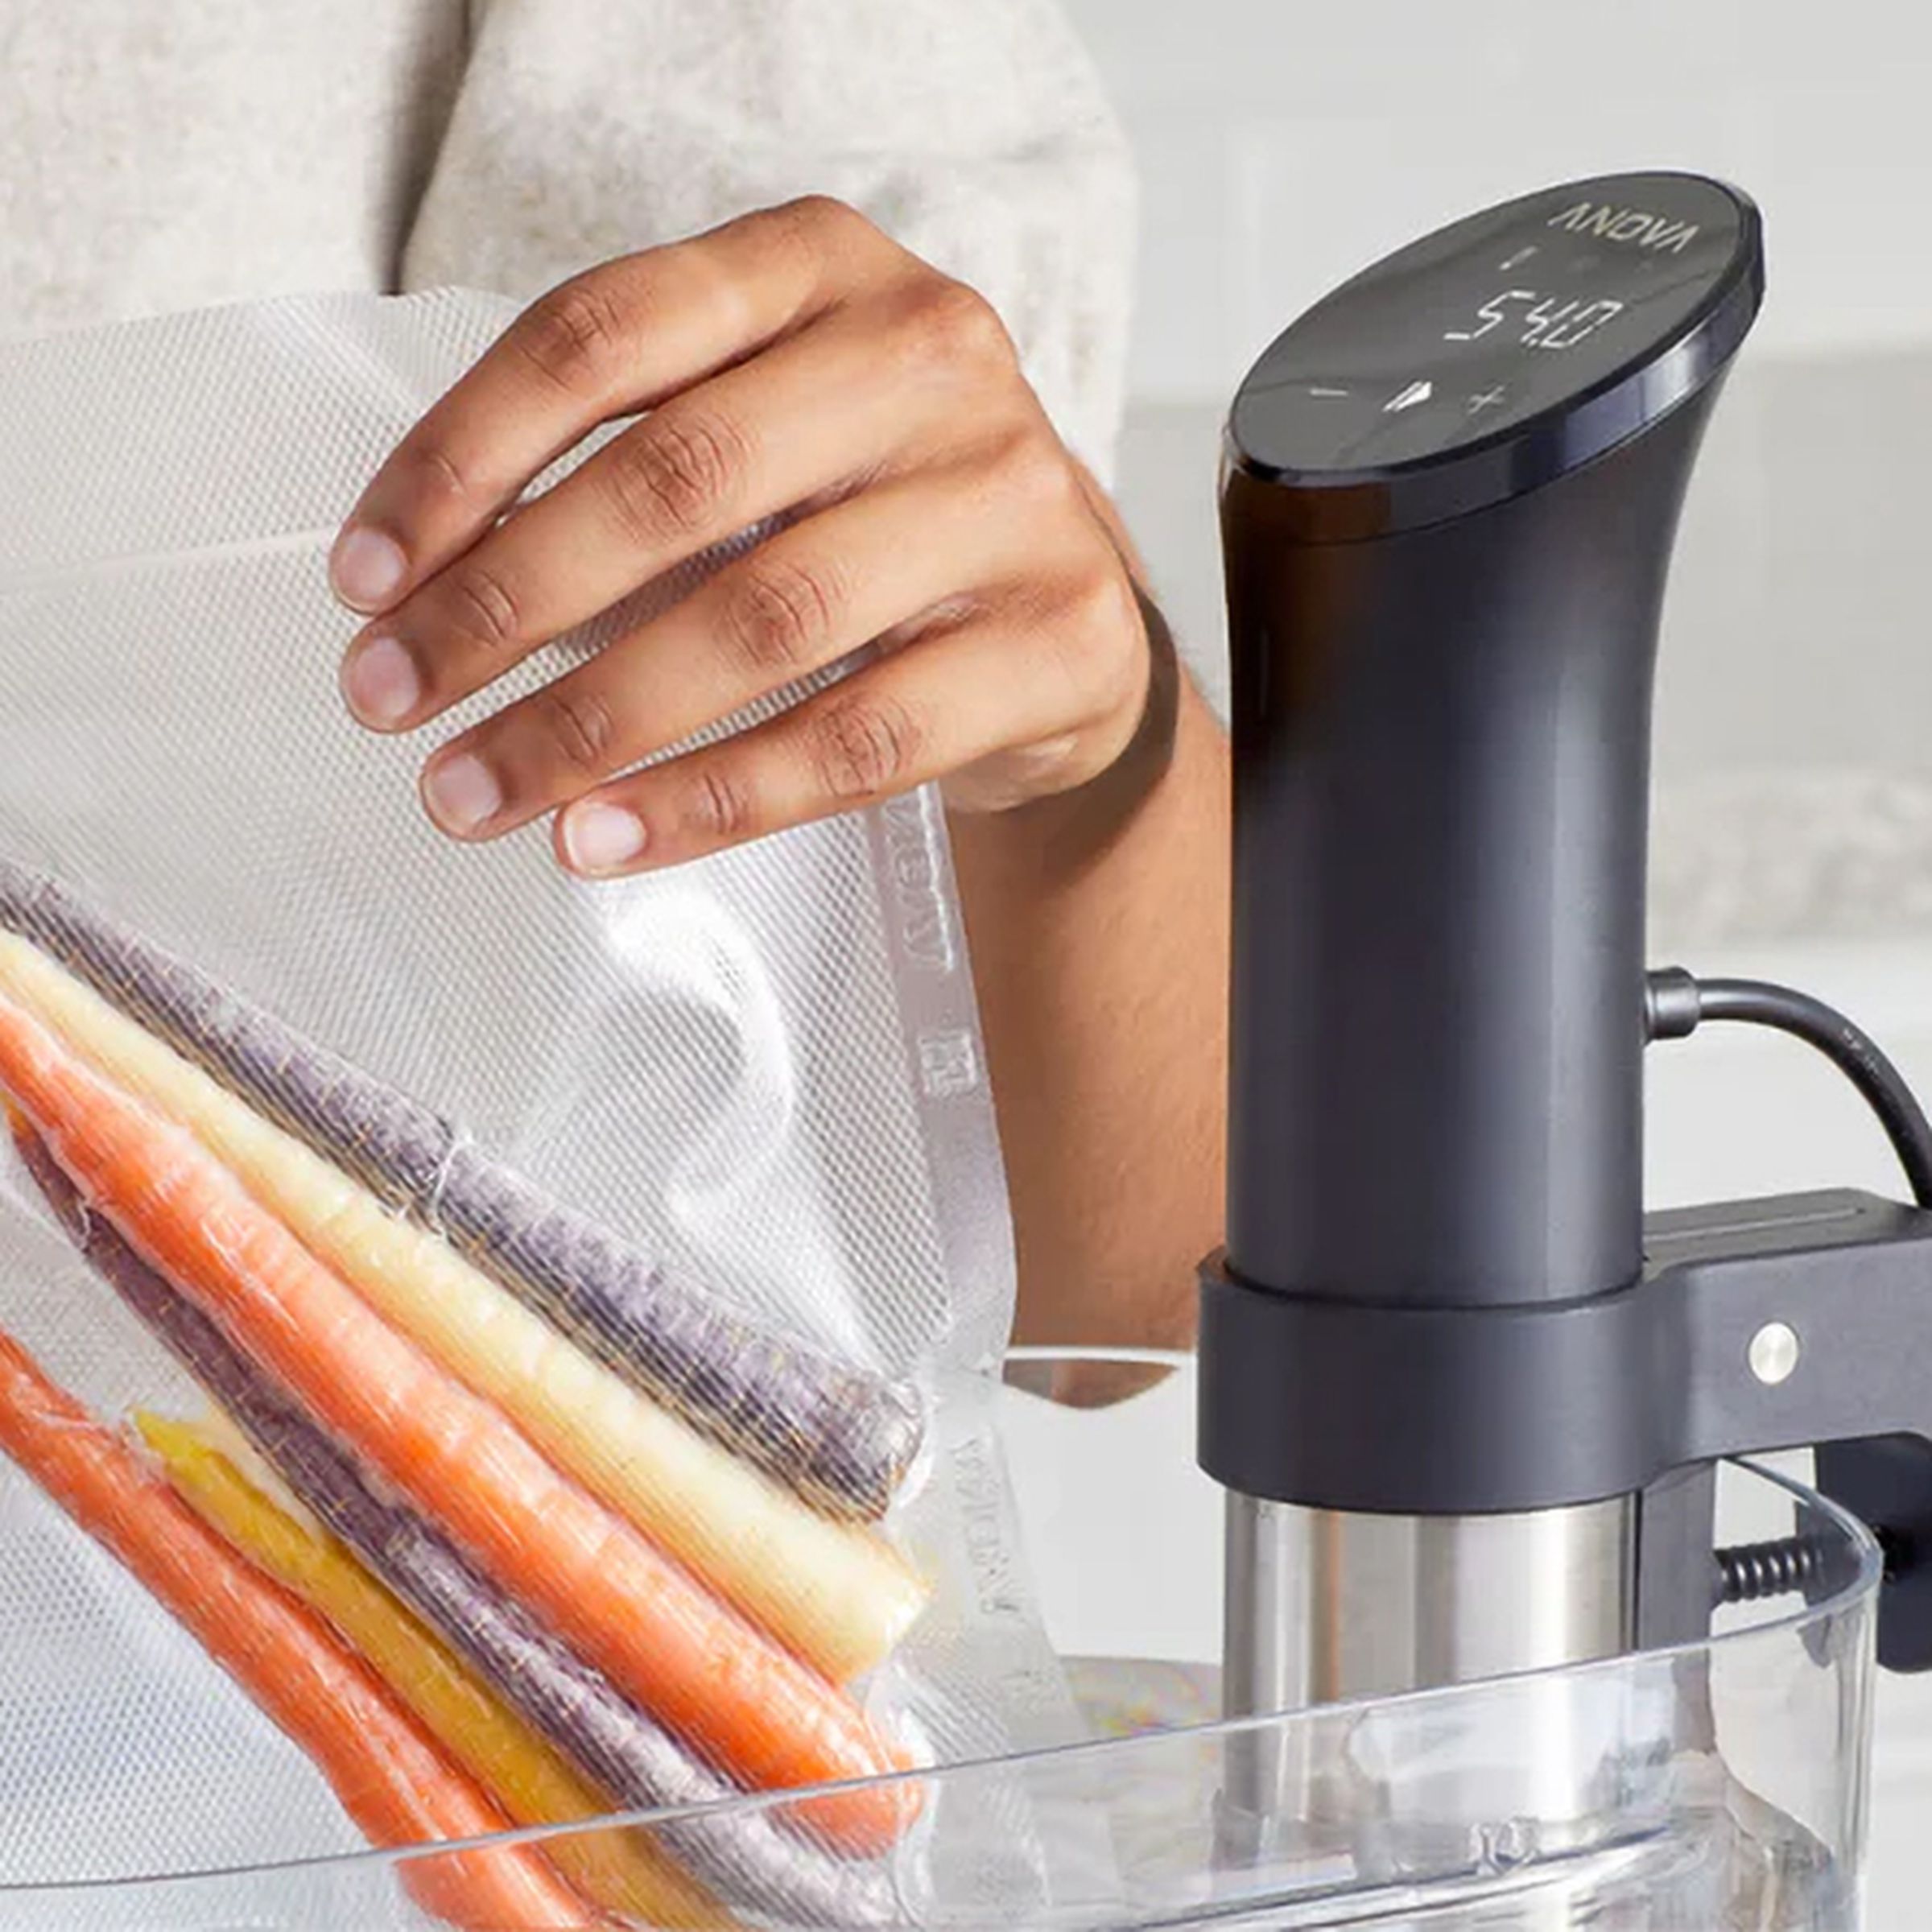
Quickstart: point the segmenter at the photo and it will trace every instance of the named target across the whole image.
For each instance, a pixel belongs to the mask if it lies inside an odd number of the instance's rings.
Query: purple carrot
[[[213,1321],[146,1263],[104,1216],[89,1211],[43,1140],[14,1116],[14,1141],[28,1173],[87,1261],[230,1416],[299,1502],[391,1591],[464,1656],[522,1717],[623,1806],[643,1810],[716,1806],[743,1794],[687,1754],[683,1747],[478,1571],[420,1516],[374,1493],[350,1457],[291,1403]],[[748,1810],[727,1817],[687,1817],[650,1827],[670,1852],[733,1907],[760,1913],[777,1926],[875,1927],[900,1922],[886,1871],[845,1863],[780,1827],[770,1810]]]
[[[920,1447],[924,1421],[914,1391],[751,1323],[464,1140],[449,1120],[314,1043],[191,966],[89,908],[57,882],[0,857],[0,924],[41,947],[223,1084],[382,1197],[447,1236],[481,1270],[530,1303],[619,1374],[729,1447],[753,1460],[827,1514],[876,1519],[885,1513]]]

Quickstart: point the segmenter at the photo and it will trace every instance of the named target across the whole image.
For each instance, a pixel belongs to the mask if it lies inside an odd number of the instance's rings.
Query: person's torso
[[[462,72],[465,36],[464,0],[303,0],[300,6],[225,0],[158,5],[149,0],[0,0],[0,332],[14,336],[277,293],[392,286],[401,250]]]

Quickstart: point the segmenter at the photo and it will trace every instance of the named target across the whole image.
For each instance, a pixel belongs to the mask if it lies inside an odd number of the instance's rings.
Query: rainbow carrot
[[[110,1218],[142,1258],[213,1316],[339,1440],[452,1535],[572,1645],[722,1769],[756,1789],[780,1790],[880,1777],[906,1765],[850,1699],[744,1622],[551,1467],[502,1414],[448,1378],[260,1207],[184,1132],[158,1120],[98,1079],[11,1001],[0,999],[0,1078],[90,1205]],[[809,1817],[830,1841],[861,1854],[892,1844],[908,1821],[909,1785],[875,1782],[814,1798]]]
[[[888,1542],[871,1530],[830,1520],[621,1381],[430,1233],[393,1214],[360,1185],[275,1126],[22,939],[0,931],[0,986],[78,1056],[136,1099],[191,1131],[274,1216],[386,1318],[476,1390],[502,1407],[557,1465],[683,1562],[725,1600],[824,1674],[843,1682],[883,1660],[924,1607],[926,1588]]]
[[[14,1338],[0,1331],[0,1449],[135,1576],[194,1636],[275,1723],[316,1761],[353,1822],[376,1845],[390,1847],[490,1835],[507,1823],[474,1783],[444,1758],[382,1684],[308,1612],[236,1555],[115,1435],[47,1378]],[[455,1924],[489,1932],[581,1926],[602,1922],[569,1892],[530,1847],[474,1849],[403,1864],[402,1878],[427,1909]]]
[[[482,1675],[525,1720],[626,1809],[687,1813],[652,1827],[654,1837],[721,1896],[769,1921],[803,1926],[872,1927],[898,1922],[887,1872],[832,1858],[792,1828],[806,1823],[793,1811],[730,1806],[740,1795],[498,1590],[408,1508],[374,1496],[348,1457],[289,1402],[201,1311],[147,1265],[102,1216],[90,1216],[42,1141],[15,1115],[16,1145],[30,1174],[91,1265],[221,1406],[221,1425],[200,1431],[203,1440],[220,1440],[222,1426],[242,1439],[308,1513]]]
[[[464,1141],[447,1119],[314,1043],[172,955],[93,911],[54,881],[0,857],[0,923],[47,948],[114,1003],[156,1030],[203,1069],[382,1198],[441,1229],[486,1274],[535,1306],[614,1370],[833,1516],[882,1516],[918,1454],[924,1427],[914,1392],[749,1322]]]
[[[251,1488],[310,1534],[324,1538],[331,1534],[320,1520],[303,1504],[240,1425],[221,1407],[209,1401],[183,1426],[192,1427],[197,1439],[213,1452],[220,1455]],[[71,1199],[71,1208],[63,1216],[76,1246],[105,1278],[110,1274],[97,1257],[105,1241],[118,1244],[132,1267],[143,1266],[103,1220],[87,1216],[68,1183],[26,1122],[11,1112],[16,1150],[50,1204],[59,1206],[60,1193],[49,1193],[50,1181]],[[163,1284],[159,1284],[181,1309],[203,1319]]]
[[[180,1422],[138,1413],[134,1425],[175,1491],[213,1530],[336,1629],[458,1764],[497,1798],[514,1823],[529,1827],[593,1820],[609,1811],[609,1800],[592,1790],[436,1639],[333,1542],[305,1529],[254,1490],[222,1455]],[[717,1905],[666,1863],[642,1834],[608,1829],[546,1840],[547,1854],[588,1899],[656,1928],[711,1928],[730,1923]]]

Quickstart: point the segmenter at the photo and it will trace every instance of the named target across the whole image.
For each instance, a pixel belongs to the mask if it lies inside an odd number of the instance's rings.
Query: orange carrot
[[[389,1325],[259,1205],[185,1133],[156,1118],[94,1075],[21,1009],[0,997],[0,1078],[79,1189],[155,1270],[224,1327],[331,1433],[452,1535],[584,1657],[721,1769],[755,1789],[782,1790],[874,1776],[906,1766],[852,1699],[746,1623],[584,1492],[565,1480],[497,1410],[455,1381]],[[833,1843],[862,1854],[886,1849],[907,1823],[909,1786],[865,1785],[812,1802],[808,1820]]]
[[[0,1448],[158,1598],[281,1728],[316,1761],[351,1818],[376,1845],[390,1847],[485,1835],[507,1829],[507,1822],[475,1784],[448,1761],[378,1682],[312,1615],[237,1555],[116,1435],[52,1382],[12,1337],[0,1331]],[[403,1866],[405,1882],[426,1909],[460,1926],[522,1931],[601,1924],[530,1847],[517,1846],[453,1852]]]

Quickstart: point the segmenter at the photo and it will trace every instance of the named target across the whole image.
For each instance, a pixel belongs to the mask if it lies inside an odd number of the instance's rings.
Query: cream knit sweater
[[[0,0],[0,332],[15,334],[281,293],[463,284],[528,297],[580,268],[808,190],[845,197],[930,261],[975,284],[999,306],[1063,436],[1104,476],[1109,473],[1121,398],[1134,213],[1127,151],[1084,52],[1054,0]]]

